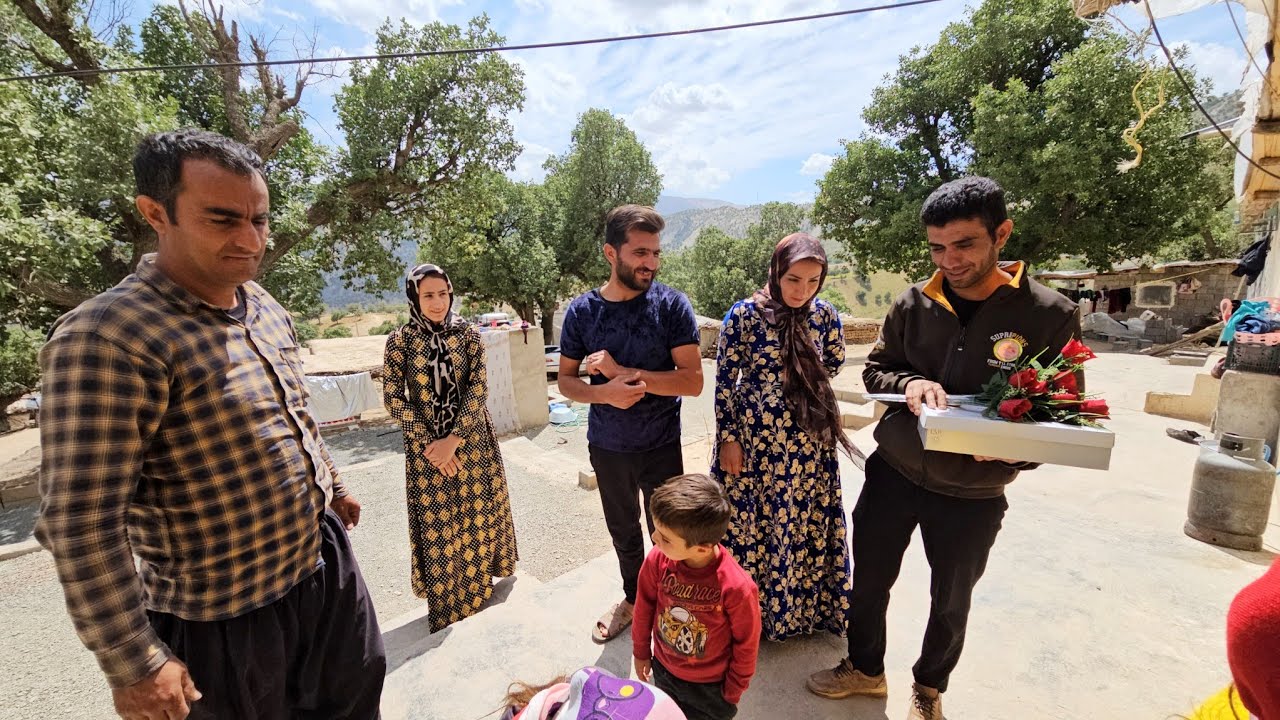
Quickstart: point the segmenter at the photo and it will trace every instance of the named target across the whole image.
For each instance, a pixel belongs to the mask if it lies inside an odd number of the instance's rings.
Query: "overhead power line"
[[[1143,0],[1148,19],[1156,39],[1165,56],[1170,67],[1195,105],[1208,120],[1212,126],[1232,148],[1239,157],[1243,158],[1252,166],[1259,171],[1272,178],[1280,180],[1280,176],[1266,169],[1247,154],[1232,139],[1229,133],[1220,126],[1208,112],[1197,96],[1194,89],[1177,64],[1171,51],[1163,39],[1155,19],[1148,0]]]
[[[22,81],[34,81],[58,78],[181,70],[198,70],[334,63],[386,59],[407,59],[438,56],[463,55],[570,47],[712,33],[834,18],[941,2],[943,0],[904,0],[904,1],[846,10],[776,19],[680,30],[564,41],[470,48],[463,48],[333,57],[315,57],[285,60],[249,61],[226,63],[186,64],[105,68],[94,70],[79,69],[0,78],[0,83]]]

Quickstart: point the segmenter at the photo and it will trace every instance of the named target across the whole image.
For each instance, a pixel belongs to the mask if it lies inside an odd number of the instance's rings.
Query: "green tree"
[[[1060,0],[985,0],[964,22],[948,25],[935,45],[916,49],[900,59],[897,73],[876,90],[864,115],[869,131],[849,142],[821,183],[813,214],[827,237],[840,241],[863,270],[885,269],[921,277],[931,269],[917,213],[926,195],[941,183],[967,173],[987,174],[1005,186],[1016,229],[1005,255],[1039,263],[1064,253],[1081,254],[1097,265],[1152,252],[1170,234],[1201,226],[1213,212],[1205,187],[1206,148],[1178,139],[1193,123],[1189,101],[1166,70],[1154,66],[1133,44],[1103,26],[1091,26],[1075,17],[1069,4]],[[1141,80],[1138,93],[1147,108],[1156,103],[1156,88],[1163,87],[1168,103],[1146,121],[1137,138],[1145,148],[1141,165],[1124,173],[1116,167],[1133,154],[1120,135],[1136,118],[1132,94]]]
[[[44,340],[42,334],[14,325],[0,326],[0,410],[8,405],[23,394],[34,389],[39,377],[38,352]]]
[[[855,295],[856,302],[860,305],[864,307],[867,305],[867,292],[864,290],[859,290]]]
[[[402,272],[393,252],[402,239],[452,221],[477,201],[477,179],[490,171],[508,169],[519,151],[507,116],[523,106],[521,70],[496,54],[385,60],[355,64],[336,100],[344,139],[338,152],[322,148],[302,126],[298,104],[314,76],[307,66],[289,80],[266,69],[80,76],[39,83],[8,83],[0,89],[0,319],[43,327],[57,314],[122,279],[154,245],[154,235],[134,209],[130,158],[139,138],[147,132],[194,124],[224,133],[254,148],[266,161],[272,196],[272,244],[263,263],[261,281],[288,306],[304,314],[315,313],[322,271],[342,268],[342,278],[354,289],[391,289]],[[267,41],[250,35],[244,44],[235,23],[225,22],[220,9],[158,6],[141,25],[139,50],[126,28],[110,43],[94,36],[87,21],[87,0],[54,3],[14,0],[0,5],[0,69],[9,74],[144,63],[233,62],[268,59]],[[446,24],[383,26],[375,42],[379,52],[460,48],[504,43],[481,15],[462,28]]]
[[[716,227],[707,227],[700,232],[691,248],[682,253],[682,281],[694,305],[703,315],[721,318],[736,301],[750,296],[767,282],[770,261],[778,240],[800,229],[805,221],[804,208],[793,204],[772,202],[763,206],[760,221],[748,227],[745,238],[734,238]]]
[[[304,345],[309,342],[319,337],[319,330],[317,326],[310,322],[300,322],[295,324],[295,330],[298,341]]]
[[[570,292],[601,281],[608,276],[608,268],[602,254],[605,215],[614,207],[630,203],[653,206],[662,190],[662,179],[648,151],[623,121],[605,110],[591,108],[580,116],[571,136],[571,146],[565,154],[548,158],[544,166],[547,171],[545,183],[550,211],[546,214],[543,235],[553,249],[559,275],[564,278]],[[556,307],[541,307],[543,317],[550,317]]]
[[[819,298],[828,302],[840,313],[845,314],[852,314],[852,309],[840,291],[833,287],[829,286],[823,289],[819,294]]]
[[[536,308],[555,305],[562,286],[554,252],[541,235],[545,224],[544,215],[549,212],[545,189],[540,185],[513,182],[499,173],[491,173],[486,179],[485,204],[476,210],[482,215],[466,224],[457,223],[434,234],[422,248],[423,256],[434,258],[447,265],[458,292],[466,294],[472,301],[510,305],[521,318],[532,323],[537,321]],[[553,334],[552,317],[546,314],[542,320],[545,341],[550,344]]]

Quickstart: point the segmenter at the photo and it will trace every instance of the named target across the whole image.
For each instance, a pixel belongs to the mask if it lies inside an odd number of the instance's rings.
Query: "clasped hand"
[[[451,434],[429,444],[426,448],[425,455],[426,459],[443,474],[449,477],[455,476],[459,468],[455,452],[461,443],[461,438]]]
[[[190,714],[190,704],[201,699],[201,694],[195,686],[185,664],[176,659],[171,659],[153,674],[130,686],[113,689],[113,704],[118,715],[124,720],[182,720]]]
[[[640,372],[619,366],[606,349],[591,354],[583,361],[588,375],[599,375],[610,380],[599,387],[604,396],[604,403],[620,409],[628,409],[641,400],[647,392],[647,385],[640,379]]]

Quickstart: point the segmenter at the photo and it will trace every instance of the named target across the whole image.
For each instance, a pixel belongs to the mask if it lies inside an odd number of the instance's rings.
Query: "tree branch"
[[[36,54],[37,60],[53,69],[83,71],[88,74],[72,76],[75,81],[86,87],[95,87],[102,82],[102,77],[97,73],[102,67],[98,59],[85,43],[77,30],[75,20],[71,15],[72,3],[53,0],[48,5],[47,11],[35,0],[11,0],[14,4],[31,23],[66,53],[71,65],[46,60],[41,54]]]

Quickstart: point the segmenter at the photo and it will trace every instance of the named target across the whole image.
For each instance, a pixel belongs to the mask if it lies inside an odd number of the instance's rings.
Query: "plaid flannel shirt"
[[[253,282],[243,286],[244,321],[206,303],[165,277],[148,255],[131,277],[60,318],[41,354],[42,379],[40,513],[35,536],[53,554],[70,615],[82,642],[93,652],[113,688],[130,685],[152,673],[173,656],[148,623],[148,608],[197,622],[233,618],[275,601],[320,566],[320,518],[333,496],[346,494],[308,407],[304,375],[291,317],[266,291]]]

